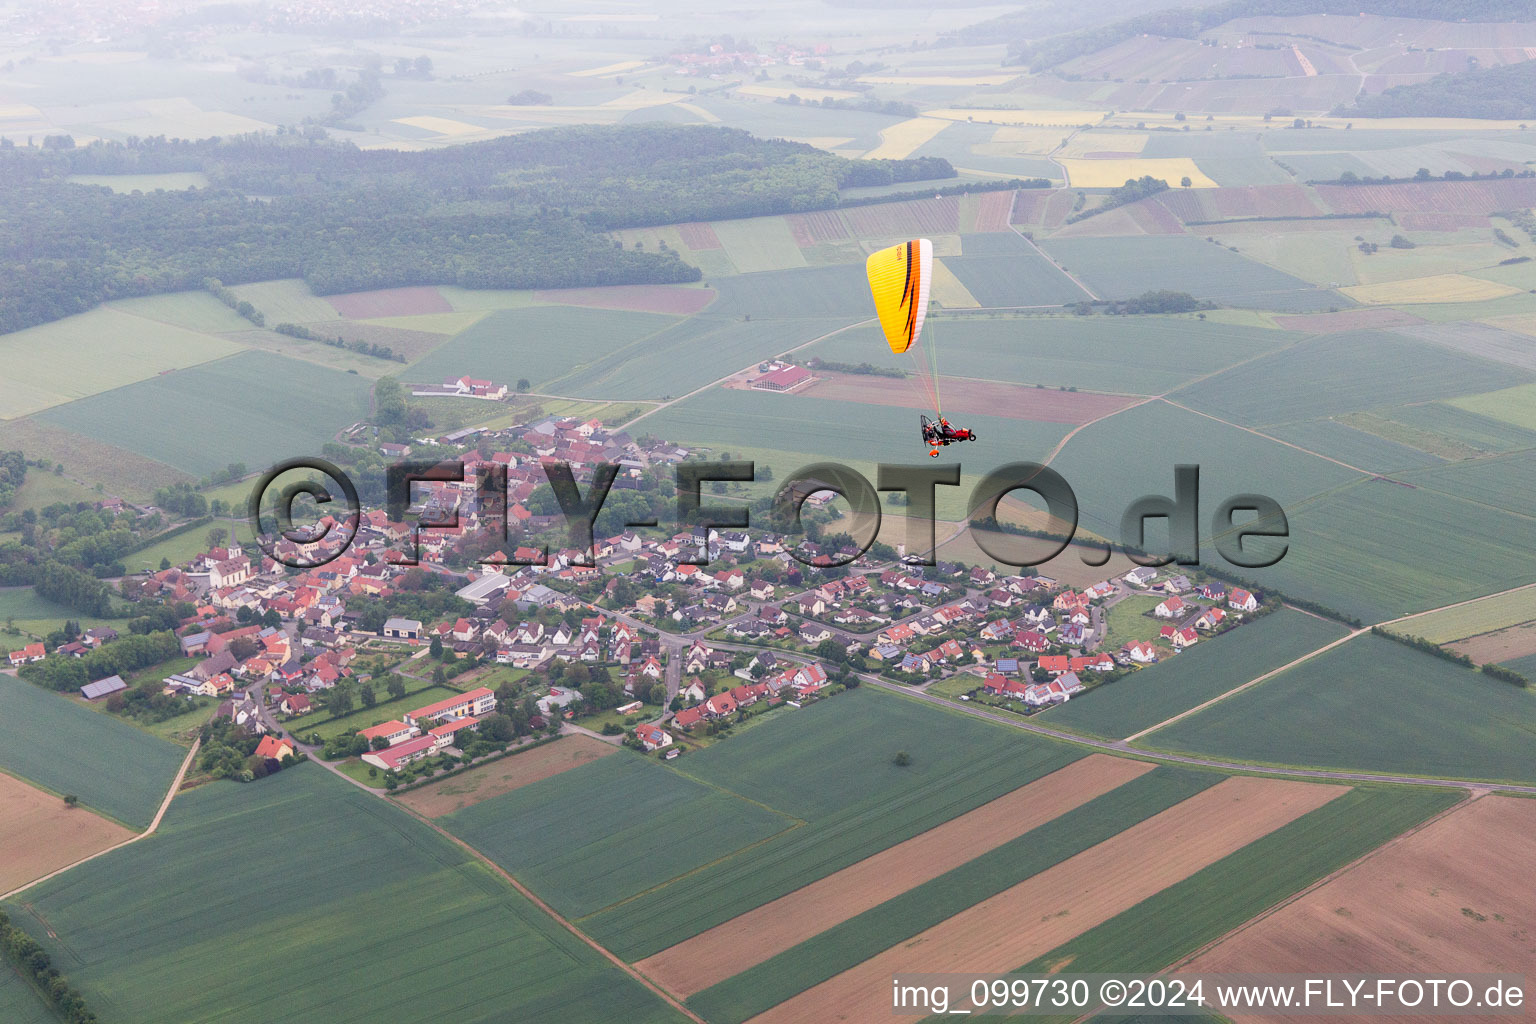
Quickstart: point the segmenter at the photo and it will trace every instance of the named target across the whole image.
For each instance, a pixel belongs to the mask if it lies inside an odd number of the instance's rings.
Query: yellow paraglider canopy
[[[866,264],[868,279],[881,326],[892,351],[899,354],[907,352],[916,341],[921,331],[927,308],[932,266],[932,244],[928,239],[920,238],[885,248],[870,255]]]

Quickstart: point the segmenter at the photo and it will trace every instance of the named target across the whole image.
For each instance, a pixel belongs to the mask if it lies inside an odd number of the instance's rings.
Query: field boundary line
[[[807,826],[808,822],[797,821],[778,831],[723,855],[711,861],[598,909],[573,920],[577,921],[586,921],[635,901],[640,898],[675,884],[771,842]]]
[[[749,369],[753,364],[744,367],[673,399],[660,402],[653,408],[641,413],[632,419],[613,428],[616,431],[627,431],[636,423],[653,414],[717,386]],[[875,322],[876,317],[867,317],[840,327],[781,352],[773,358],[782,358],[848,330],[864,326]]]
[[[1181,958],[1158,973],[1169,973],[1180,968],[1293,903],[1410,838],[1439,821],[1464,809],[1473,802],[1487,795],[1489,791],[1468,784],[1468,794],[1448,807],[1389,839],[1269,907],[1259,912],[1228,931]]]
[[[117,844],[83,858],[0,895],[0,900],[10,899],[27,890],[86,863],[146,838],[155,833],[182,783],[201,745],[201,738],[195,740],[163,799],[157,812],[148,827],[143,831]]]
[[[1372,478],[1393,479],[1385,474],[1372,472],[1290,442],[1266,434],[1259,430],[1229,421],[1209,413],[1194,409],[1165,396],[1159,396],[1160,400],[1174,407],[1194,414],[1255,435],[1270,441],[1316,457]]]
[[[1144,736],[1162,729],[1256,685],[1274,676],[1343,644],[1369,631],[1369,627],[1362,627],[1272,670],[1266,672],[1204,702],[1125,738],[1123,742],[1130,744]]]
[[[663,1001],[695,1024],[709,1023],[692,1011],[668,992],[585,933],[537,896],[508,872],[470,844],[409,807],[395,803],[406,812],[469,853],[510,885],[545,914]]]
[[[1171,764],[1195,766],[1240,774],[1286,777],[1308,780],[1319,779],[1338,782],[1399,785],[1464,790],[1470,789],[1536,797],[1536,784],[1441,778],[1260,762],[1240,762],[1183,752],[1131,746],[1126,741],[1095,737],[1068,731],[1062,728],[1038,725],[1010,712],[993,712],[984,705],[964,704],[938,695],[912,689],[902,684],[890,682],[864,672],[859,678],[868,684],[908,698],[927,702],[952,712],[971,715],[1004,727],[1017,729],[1058,741],[1129,757]]]

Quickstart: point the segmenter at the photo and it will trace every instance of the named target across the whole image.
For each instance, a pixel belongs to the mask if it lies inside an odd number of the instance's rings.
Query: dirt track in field
[[[534,749],[510,755],[464,773],[399,796],[398,800],[426,817],[437,817],[454,812],[613,753],[620,748],[586,736],[572,735]]]
[[[0,892],[5,892],[133,837],[133,832],[81,807],[67,808],[60,797],[45,792],[9,775],[0,774]]]
[[[860,913],[889,900],[1152,770],[1155,765],[1096,753],[936,827],[636,963],[637,968],[683,999],[757,964]]]
[[[889,1017],[891,977],[902,972],[1007,973],[1348,791],[1344,787],[1253,777],[1232,777],[1024,881],[751,1019],[751,1024],[791,1024],[811,1020],[875,1021]]]
[[[1223,972],[1252,971],[1446,976],[1458,972],[1529,973],[1536,956],[1536,887],[1529,883],[1536,870],[1536,801],[1490,795],[1475,799],[1375,854],[1308,893],[1249,924],[1181,967],[1181,971]],[[1364,1016],[1329,1018],[1334,1021],[1424,1021],[1426,1017]],[[1288,1017],[1228,1014],[1233,1021],[1279,1020]],[[1462,1022],[1505,1020],[1510,1017],[1455,1017]]]
[[[1033,421],[1082,424],[1119,410],[1140,399],[1118,395],[1062,391],[1017,384],[946,377],[943,386],[945,412],[957,426],[964,426],[964,415],[986,415]],[[854,374],[818,372],[819,379],[801,393],[817,398],[928,411],[931,403],[912,380]]]

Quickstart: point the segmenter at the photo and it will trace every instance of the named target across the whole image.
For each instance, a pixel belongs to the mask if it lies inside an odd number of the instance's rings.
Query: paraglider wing
[[[932,243],[927,239],[915,239],[874,252],[868,257],[866,266],[869,283],[881,326],[892,351],[899,354],[907,352],[918,339],[927,309],[932,265]]]

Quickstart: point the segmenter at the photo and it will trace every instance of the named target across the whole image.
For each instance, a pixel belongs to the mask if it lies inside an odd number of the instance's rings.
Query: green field
[[[1270,496],[1291,512],[1292,507],[1308,497],[1363,478],[1359,474],[1331,462],[1158,401],[1132,408],[1081,429],[1051,464],[1072,486],[1082,509],[1082,526],[1118,540],[1122,515],[1131,502],[1141,495],[1172,495],[1176,464],[1195,464],[1200,467],[1200,535],[1210,551],[1209,516],[1227,496],[1256,492]]]
[[[108,307],[0,336],[0,360],[7,369],[0,383],[0,418],[15,418],[145,380],[170,370],[183,369],[241,351],[240,347],[226,340]]]
[[[962,235],[963,255],[944,258],[944,263],[983,307],[1038,306],[1056,306],[1089,298],[1080,288],[1020,236],[1011,232]]]
[[[772,466],[776,477],[767,489],[777,489],[795,471],[816,461],[832,460],[857,468],[873,483],[873,463],[909,463],[924,453],[917,432],[917,410],[828,400],[806,395],[721,389],[717,387],[640,420],[635,429],[687,445],[707,446],[713,452],[729,451],[734,458],[753,458]],[[937,487],[939,518],[955,520],[967,511],[970,489],[986,471],[1009,462],[1044,456],[1066,433],[1070,426],[995,416],[967,415],[963,425],[976,430],[980,441],[957,452],[955,459],[963,458],[966,474],[960,487]],[[758,447],[766,444],[775,446],[764,453]]]
[[[1265,432],[1279,439],[1374,473],[1391,473],[1408,469],[1440,464],[1443,460],[1435,455],[1401,443],[1383,438],[1332,419],[1323,419],[1283,424],[1266,428]]]
[[[107,304],[104,308],[200,332],[215,333],[249,331],[253,325],[207,291],[197,290],[161,294],[118,300]]]
[[[1530,515],[1536,496],[1536,449],[1461,461],[1428,469],[1401,474],[1401,478],[1417,487],[1472,501],[1524,517]]]
[[[1081,317],[954,314],[929,318],[922,345],[934,347],[941,375],[1137,394],[1160,394],[1194,378],[1270,350],[1292,339],[1275,331],[1179,317]],[[865,362],[912,371],[912,358],[891,354],[876,325],[851,330],[816,345],[806,354],[841,362]]]
[[[1421,404],[1397,406],[1374,411],[1387,419],[1458,444],[1466,445],[1483,452],[1504,452],[1536,446],[1536,431],[1529,430],[1442,402],[1426,402]]]
[[[1487,391],[1507,381],[1530,379],[1525,372],[1459,354],[1446,348],[1382,332],[1355,332],[1331,335],[1298,345],[1231,369],[1184,388],[1175,397],[1184,404],[1247,425],[1314,419],[1387,405],[1425,402],[1450,395]]]
[[[957,712],[948,712],[886,692],[862,688],[789,715],[781,715],[681,759],[676,766],[691,777],[796,816],[806,824],[581,922],[585,930],[626,959],[640,959],[962,814],[1079,758],[1081,751]],[[903,768],[891,764],[895,752],[909,751],[913,763]]]
[[[513,1006],[521,1019],[601,1023],[621,1017],[642,1024],[671,1024],[682,1018],[535,908],[464,851],[397,808],[311,766],[301,766],[250,785],[216,782],[179,795],[153,843],[132,845],[29,892],[26,907],[5,906],[13,921],[34,934],[103,1020],[149,1024],[172,1020],[260,1024],[273,1019],[272,998],[280,993],[284,1016],[295,1020],[425,1022],[451,1017],[462,1022],[504,1021]],[[283,866],[295,884],[255,886],[230,883],[230,857]],[[324,842],[316,842],[316,823],[323,823]]]
[[[27,980],[23,979],[8,963],[0,963],[0,1019],[4,1019],[8,1024],[57,1024],[59,1018]]]
[[[370,384],[361,377],[263,352],[247,351],[229,358],[144,381],[44,412],[41,419],[106,443],[119,445],[198,477],[237,461],[260,468],[289,457],[317,453],[336,433],[362,417],[368,408]],[[145,409],[155,409],[155,416],[145,416]]]
[[[1182,653],[1095,688],[1048,712],[1045,724],[1119,739],[1150,727],[1293,660],[1344,635],[1344,626],[1284,607],[1216,638],[1209,638]]]
[[[356,730],[363,729],[396,719],[402,714],[439,700],[458,695],[461,691],[442,686],[435,686],[407,678],[408,691],[405,697],[391,701],[384,691],[382,682],[374,684],[381,701],[371,708],[361,708],[339,719],[320,721],[326,716],[323,711],[314,712],[286,723],[291,731],[306,738],[313,734],[319,734],[324,740]]]
[[[707,283],[719,293],[707,313],[718,316],[748,316],[752,318],[789,319],[807,317],[847,316],[858,319],[874,316],[863,260],[855,260],[839,265],[790,269],[708,279]]]
[[[1249,761],[1444,778],[1531,781],[1536,778],[1536,694],[1444,661],[1383,638],[1365,635],[1142,739],[1143,746]]]
[[[717,221],[711,225],[726,254],[740,274],[804,267],[806,261],[783,217],[771,216],[737,220]]]
[[[1149,290],[1165,289],[1185,292],[1228,305],[1297,312],[1348,306],[1352,303],[1336,293],[1315,286],[1283,272],[1191,235],[1046,239],[1040,245],[1058,263],[1104,298],[1119,299],[1135,297]]]
[[[78,612],[37,595],[32,587],[0,588],[0,653],[17,650],[31,642],[33,638],[42,639],[52,632],[62,629],[67,620],[79,621],[84,629],[100,625],[122,626],[122,622],[81,616]],[[8,622],[14,627],[14,631],[6,632]]]
[[[149,824],[186,753],[183,749],[113,717],[95,713],[71,702],[67,697],[44,690],[9,675],[0,675],[0,769],[61,794],[76,794],[83,804],[139,829]]]
[[[208,550],[207,531],[216,527],[231,530],[231,535],[243,537],[247,532],[242,528],[244,520],[239,520],[239,527],[236,520],[220,519],[205,528],[189,530],[158,542],[142,550],[126,556],[121,560],[130,573],[142,570],[159,570],[163,559],[169,560],[173,566],[183,565]],[[237,507],[243,510],[255,481],[247,481],[235,486],[236,491],[243,489],[234,499]]]
[[[736,1024],[779,1003],[1060,862],[1222,781],[1223,776],[1164,766],[1132,780],[905,893],[860,914],[690,998],[687,1005],[715,1024]]]
[[[654,335],[615,350],[547,385],[556,393],[592,398],[637,399],[679,396],[849,325],[856,317],[790,317],[717,315],[714,308],[692,317]]]
[[[102,485],[105,493],[148,502],[156,489],[179,482],[195,482],[195,478],[172,467],[123,448],[32,417],[18,420],[0,421],[0,448],[22,450],[30,457],[45,457],[64,466],[69,477]],[[29,478],[40,475],[34,471],[28,474]],[[85,487],[72,490],[76,494]]]
[[[1449,400],[1449,404],[1464,410],[1530,430],[1536,429],[1536,384],[1526,383],[1481,394],[1469,394]]]
[[[1020,968],[1029,972],[1052,971],[1069,962],[1073,972],[1152,972],[1161,970],[1317,880],[1341,868],[1394,837],[1465,798],[1458,790],[1358,788],[1279,828]]]
[[[785,814],[691,780],[653,760],[624,753],[599,759],[441,818],[439,823],[511,872],[563,914],[577,918],[665,882],[799,824]]]
[[[413,383],[437,384],[466,374],[514,386],[519,379],[527,378],[538,392],[549,382],[611,352],[626,348],[679,322],[676,317],[647,313],[568,306],[536,306],[492,312],[412,366],[407,375]]]
[[[299,324],[335,320],[339,317],[336,310],[325,298],[314,295],[305,280],[294,278],[232,286],[232,290],[239,299],[250,301],[264,316],[267,323],[271,325],[287,322]]]
[[[1466,498],[1384,480],[1366,481],[1328,494],[1289,511],[1292,542],[1284,559],[1272,568],[1241,571],[1261,586],[1274,586],[1291,596],[1313,600],[1372,623],[1481,596],[1529,582],[1522,539],[1529,520]]]

